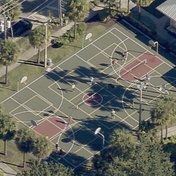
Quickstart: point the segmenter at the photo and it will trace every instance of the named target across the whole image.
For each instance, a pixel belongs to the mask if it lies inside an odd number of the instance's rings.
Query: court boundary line
[[[83,48],[72,55],[68,57],[64,60],[57,64],[56,65],[56,66],[52,68],[52,71],[58,66],[62,64],[63,63],[67,62],[72,57],[78,53],[82,51],[86,48],[88,47],[94,42],[98,40],[104,36],[110,31],[108,29],[108,31],[103,34],[95,39],[90,43]],[[11,97],[17,94],[23,90],[28,86],[32,84],[44,76],[48,74],[49,73],[45,73],[43,74],[31,82],[26,86],[25,86],[17,92],[12,95],[1,102],[2,105],[5,101],[6,101]],[[114,27],[111,29],[110,30],[112,30],[114,28],[116,28]]]
[[[78,53],[82,51],[86,48],[90,46],[90,45],[104,36],[109,32],[112,32],[112,30],[115,30],[119,32],[125,36],[128,37],[130,36],[128,36],[122,32],[118,29],[116,28],[118,27],[112,27],[112,28],[100,36],[98,37],[90,43],[83,48],[67,58],[58,64],[54,67],[53,66],[52,71],[58,66],[67,61],[72,57]],[[26,86],[21,89],[17,92],[12,95],[1,102],[2,105],[5,101],[6,101],[11,97],[12,97],[20,92],[28,86],[32,84],[38,80],[42,77],[48,74],[46,73],[43,74],[31,82]],[[133,41],[138,45],[145,49],[146,51],[146,48],[139,44],[135,41],[132,39],[131,40]],[[174,68],[172,67],[171,66],[171,65],[164,61],[162,62],[166,63],[169,67]],[[114,35],[116,35],[115,33]],[[149,51],[148,49],[147,51]]]
[[[12,97],[10,98],[14,101],[18,104],[19,104],[19,106],[15,108],[11,111],[8,113],[11,114],[13,117],[13,112],[17,110],[17,109],[21,107],[32,112],[34,110],[31,109],[23,103],[18,102],[18,100],[17,100]],[[34,113],[34,115],[35,115],[35,114]]]
[[[164,61],[158,57],[159,55],[153,54],[153,52],[149,50],[145,48],[145,47],[138,43],[133,39],[130,38],[130,40],[131,40],[137,45],[141,47],[154,55],[164,62],[165,64],[172,68],[176,70],[176,68],[172,67],[170,64],[165,61]],[[122,34],[126,36],[128,35],[125,34],[117,28],[115,26],[115,30],[116,30]],[[157,52],[155,51],[154,51],[155,54]],[[116,35],[115,33],[114,35]],[[139,39],[139,41],[140,41],[140,40]],[[160,56],[161,56],[162,55],[160,55]]]
[[[152,87],[153,91],[154,89],[158,95],[158,96],[151,98],[153,99],[147,102],[150,103],[155,101],[155,100],[164,95],[162,94],[164,93],[162,93],[158,91],[157,90],[156,88]],[[128,116],[132,118],[132,119],[136,121],[131,115],[137,112],[139,110],[134,110],[133,113],[129,114],[126,109],[125,107],[123,108],[126,113],[127,115],[128,113]],[[132,86],[136,84],[135,83],[131,83],[127,88],[128,90],[130,86],[131,88],[131,84]],[[170,84],[174,82],[176,82],[176,78],[175,80],[167,84]],[[138,127],[138,125],[133,128],[131,129],[134,129]],[[173,87],[175,86],[171,86],[169,89],[169,90]],[[125,94],[126,90],[125,91],[123,95]],[[151,118],[150,116],[148,119]],[[158,74],[157,77],[159,77]],[[126,119],[125,117],[124,121]],[[173,76],[172,78],[174,78]],[[162,77],[161,79],[163,79]]]
[[[167,63],[167,62],[164,61],[164,63],[168,64]],[[24,89],[26,87],[25,85]],[[14,96],[14,95],[15,94],[11,95]],[[4,102],[6,100],[5,98]],[[171,68],[173,68],[172,66]],[[170,64],[169,65],[170,67]],[[155,70],[154,69],[154,71],[155,71]],[[42,74],[42,76],[43,76],[43,75]],[[1,103],[2,103],[2,102],[1,101]]]
[[[110,111],[103,105],[99,105],[101,106],[99,107],[93,111],[92,112],[88,114],[89,113],[85,112],[81,107],[81,111],[89,116],[89,114],[92,119],[93,118],[91,114],[92,114],[97,111],[100,107],[104,107],[103,108],[107,109],[108,113]],[[107,101],[105,104],[114,99],[115,98],[117,98],[117,96],[113,96],[113,98]],[[84,95],[86,90],[84,91],[80,90],[81,93],[77,96],[78,98],[78,96],[82,94],[83,93]],[[78,56],[82,61],[88,64],[85,60],[81,59],[83,58]],[[64,99],[66,99],[69,103],[73,104],[71,101],[64,97]],[[124,121],[123,120],[121,117],[117,116],[119,119],[122,119],[120,122]],[[101,89],[105,88],[107,86],[102,87],[100,84]],[[61,70],[65,71],[61,68],[60,67],[57,67],[61,69],[59,70]],[[118,127],[119,125],[122,129],[123,127],[122,126],[118,124]],[[74,98],[70,100],[74,100],[76,97],[72,97]],[[127,123],[129,122],[126,122],[127,124],[131,126],[132,125]],[[81,72],[83,76],[85,74]],[[112,92],[111,95],[113,95]],[[108,78],[108,75],[107,76]]]

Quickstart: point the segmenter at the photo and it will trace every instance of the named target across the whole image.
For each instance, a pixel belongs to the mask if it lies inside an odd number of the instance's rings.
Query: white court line
[[[37,98],[38,97],[46,103],[51,106],[54,104],[52,103],[45,98],[37,92],[31,88],[29,86],[28,89],[29,89],[36,94]]]
[[[35,112],[27,106],[25,104],[27,101],[24,103],[22,103],[22,104],[12,97],[11,98],[12,100],[19,104],[19,106],[15,108],[11,111],[10,110],[9,114],[14,115],[11,113],[15,111],[19,108],[22,107],[32,112],[32,111]],[[34,115],[36,115],[35,113]]]
[[[158,92],[155,93],[159,92],[157,93],[159,93],[158,96],[157,96],[151,100],[147,102],[149,103],[149,104],[156,100],[157,99],[164,94],[160,93],[162,92],[157,91],[157,89],[154,87],[150,87],[152,88]],[[167,84],[171,84],[176,81],[176,78],[175,80]],[[170,90],[173,89],[171,88],[176,86],[174,86],[172,86],[168,89],[166,90]],[[148,117],[145,121],[146,121],[152,117]],[[133,128],[133,129],[137,128],[139,125],[138,125]],[[155,76],[151,76],[154,77],[160,77],[157,75]],[[165,76],[168,77],[173,78],[175,77]],[[161,74],[161,76],[162,76],[162,75]]]
[[[70,56],[65,59],[63,59],[63,61],[58,64],[54,67],[52,69],[50,73],[54,71],[53,70],[62,64],[66,62],[74,56],[75,56],[79,53],[83,51],[85,49],[89,47],[92,43],[97,41],[108,33],[110,32],[108,31],[102,35],[94,40],[94,41],[90,43],[80,50],[78,51],[74,54]],[[26,86],[21,89],[17,92],[10,96],[6,99],[1,102],[1,105],[3,103],[12,97],[24,90],[24,89],[32,84],[38,80],[42,77],[48,74],[49,73],[44,73],[44,74],[40,76],[31,82]]]
[[[130,40],[131,40],[136,44],[145,50],[154,55],[152,52],[145,47],[138,43],[134,40],[130,38]],[[161,59],[160,59],[158,55],[156,56],[155,54],[155,58],[156,57],[162,61],[163,62],[170,67],[175,69],[175,68],[165,61],[164,61]],[[116,27],[115,30],[116,30],[127,37],[130,37],[128,36],[118,29]],[[141,33],[140,30],[139,32]],[[156,53],[155,50],[154,52]],[[115,33],[114,35],[116,35]],[[136,28],[135,27],[135,29],[136,29]],[[147,38],[148,38],[148,37],[147,36]]]
[[[87,60],[86,62],[82,57],[81,57],[78,55],[76,55],[77,57],[92,67],[97,68],[99,67],[97,67]],[[84,74],[82,72],[79,73]],[[84,75],[86,76],[85,73]]]
[[[62,131],[62,128],[59,127],[56,125],[54,123],[48,120],[48,118],[44,120],[47,121],[53,125],[54,126],[58,129]],[[54,118],[54,117],[49,117],[49,118]],[[65,123],[65,121],[63,121]],[[56,118],[56,117],[55,118]]]
[[[65,61],[70,59],[68,57],[67,59],[62,62],[62,63],[65,62],[67,62]],[[39,78],[33,81],[33,82],[39,79]],[[86,46],[87,48],[90,44]],[[102,36],[98,38],[104,37]],[[74,55],[70,56],[71,59],[72,56]],[[79,53],[79,52],[80,51],[76,52]],[[117,30],[116,27],[115,29]],[[170,64],[169,66],[171,67]],[[14,96],[13,94],[12,96]],[[109,32],[109,31],[108,30],[108,32]],[[98,39],[97,38],[97,40],[98,40]],[[131,40],[132,40],[132,39],[131,38]],[[139,45],[139,44],[138,43],[138,45]],[[84,48],[83,47],[83,49],[84,49]],[[164,62],[165,62],[165,61],[164,60]],[[60,64],[61,64],[61,63],[60,62]],[[42,76],[43,76],[43,75],[42,74]],[[31,83],[30,82],[30,84],[31,84]],[[24,88],[25,88],[25,87],[24,86]],[[10,98],[10,97],[9,96],[9,98]],[[5,100],[4,99],[4,101],[5,101]]]
[[[113,28],[102,35],[94,40],[94,41],[90,43],[80,50],[76,52],[76,53],[65,59],[53,68],[52,71],[60,65],[64,63],[70,59],[75,55],[76,55],[81,52],[86,48],[88,47],[93,43],[97,41],[104,36],[113,30],[116,30],[127,37],[130,37],[128,36],[119,30],[115,27],[113,27]],[[43,75],[42,75],[34,80],[26,86],[21,89],[17,92],[12,95],[3,101],[2,100],[1,104],[5,102],[6,101],[20,92],[28,86],[29,86],[38,80],[42,77],[48,74],[46,73]],[[140,46],[146,50],[146,48],[145,48],[141,45],[140,45],[135,41],[133,39],[129,39],[135,42],[136,44]],[[168,64],[172,69],[174,67],[172,67]],[[151,51],[147,50],[148,51],[151,53]],[[167,64],[165,61],[164,62]],[[116,35],[115,33],[114,35]]]
[[[98,103],[100,107],[91,112],[89,115],[93,114],[95,112],[101,107],[105,108],[106,109],[107,109],[104,105],[100,104],[97,102]],[[78,96],[77,94],[77,97],[82,94],[86,95],[85,94],[85,92],[90,88],[86,89],[85,91],[81,91],[79,88],[80,93],[81,92]],[[76,98],[75,97],[70,100],[66,99],[68,98],[63,98],[65,99],[72,104],[74,104],[70,101]],[[102,88],[97,92],[95,93],[98,93],[107,86],[101,87],[103,86],[99,86]],[[79,58],[85,62],[86,63],[85,59],[84,61],[80,56]],[[85,112],[85,111],[81,109],[83,112],[87,114],[87,112]],[[113,98],[108,101],[106,103],[113,99]],[[82,101],[79,103],[84,103]],[[58,68],[62,70],[62,69],[58,67]],[[116,98],[116,96],[113,97]],[[91,117],[93,118],[92,115]],[[83,73],[82,72],[82,74],[83,74]],[[109,91],[108,90],[108,92],[109,92]],[[79,109],[80,109],[80,108],[79,107]],[[118,117],[119,117],[119,116],[118,115]],[[122,118],[121,117],[121,119],[122,119]],[[121,127],[122,127],[122,126],[121,125]]]

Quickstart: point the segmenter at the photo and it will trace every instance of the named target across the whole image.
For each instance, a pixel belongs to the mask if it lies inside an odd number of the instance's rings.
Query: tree
[[[38,53],[37,62],[39,65],[40,61],[40,57],[41,47],[45,44],[46,40],[45,42],[46,38],[46,26],[44,25],[37,27],[30,32],[29,37],[29,41],[34,48],[36,47],[38,49]],[[50,38],[50,33],[48,29],[47,32],[48,30],[47,36],[47,40],[51,39]]]
[[[122,160],[125,160],[132,156],[133,154],[133,150],[130,150],[135,144],[137,140],[137,139],[133,134],[126,130],[116,129],[118,130],[114,130],[110,137],[110,144],[113,150],[112,152],[114,156],[118,156],[119,157],[124,159]]]
[[[138,18],[140,21],[141,17],[141,6],[144,7],[148,6],[155,0],[133,0],[133,2],[137,4],[138,8]]]
[[[174,122],[176,121],[176,97],[172,95],[170,96],[165,96],[159,99],[156,100],[150,112],[152,121],[155,125],[159,125],[161,129],[161,142],[163,142],[163,126],[165,125],[166,132],[166,136],[165,137],[167,138],[168,129],[168,125],[170,125]]]
[[[2,6],[1,9],[2,7],[3,11],[7,17],[9,17],[12,21],[18,18],[21,13],[21,3],[17,2],[19,1],[13,0],[14,1],[10,0],[1,0],[0,2],[0,6]]]
[[[155,0],[132,0],[134,3],[139,4],[142,6],[144,6],[144,7],[149,5]]]
[[[162,145],[155,140],[156,141],[151,141],[147,136],[143,136],[143,139],[140,144],[136,146],[135,150],[135,154],[132,159],[132,163],[131,167],[132,173],[134,176],[135,174],[140,176],[145,175],[151,176],[154,175],[166,176],[167,175],[173,176],[174,174],[173,164],[174,163],[170,162],[170,153],[167,153],[163,151],[163,145]]]
[[[37,156],[39,161],[41,161],[41,159],[43,159],[47,157],[51,152],[52,151],[52,147],[48,140],[47,141],[46,137],[37,137],[34,141],[34,145],[33,154]]]
[[[2,65],[6,67],[5,76],[5,84],[9,83],[8,82],[8,66],[15,62],[17,60],[18,56],[18,52],[19,50],[16,44],[16,43],[13,42],[8,40],[8,41],[5,42],[5,41],[0,40],[0,62]]]
[[[62,165],[58,163],[54,163],[50,162],[50,163],[44,161],[40,162],[39,161],[31,160],[28,165],[30,169],[30,170],[22,172],[23,173],[16,175],[19,176],[49,176],[74,176],[73,170]]]
[[[79,21],[81,21],[88,15],[89,9],[88,1],[82,0],[70,0],[66,3],[66,7],[67,11],[66,15],[70,20],[74,22],[74,38],[76,38],[76,26]]]
[[[151,176],[156,175],[163,176],[170,175],[168,176],[173,176],[174,174],[174,167],[173,169],[174,164],[170,161],[170,153],[164,152],[163,147],[163,145],[158,142],[156,141],[158,140],[152,140],[145,134],[141,136],[141,141],[136,141],[134,145],[133,141],[131,144],[133,145],[128,145],[127,147],[123,147],[121,146],[126,146],[126,140],[127,138],[120,142],[117,142],[121,145],[114,145],[117,149],[113,151],[118,151],[120,146],[121,150],[119,151],[124,152],[123,154],[119,154],[117,158],[115,155],[112,155],[112,150],[106,150],[106,157],[110,154],[112,158],[107,162],[107,158],[103,156],[101,151],[100,155],[101,157],[101,163],[103,163],[103,160],[106,161],[104,164],[100,165],[98,169],[93,168],[93,170],[95,170],[97,176],[146,176],[144,175]],[[97,161],[95,158],[98,156],[94,156],[93,162],[93,166],[97,166]],[[131,154],[126,157],[123,156],[125,155],[127,150],[129,150]],[[122,135],[121,137],[118,132],[119,137],[117,137],[121,139],[126,136],[124,136],[124,132],[122,132],[121,131]],[[128,136],[132,135],[131,133],[127,131],[125,132]],[[100,160],[98,160],[99,163],[100,161]],[[124,145],[121,144],[124,143]]]
[[[128,131],[126,130],[118,129],[114,131],[113,132],[110,137],[110,143],[109,147],[101,151],[100,155],[95,155],[92,161],[93,161],[93,168],[99,175],[103,175],[105,172],[107,176],[108,176],[109,172],[110,171],[112,166],[111,164],[117,161],[119,161],[117,162],[123,161],[122,164],[129,160],[134,154],[134,146],[136,145],[137,137]],[[121,173],[122,170],[118,170],[117,172]]]
[[[12,117],[8,115],[0,113],[0,137],[4,142],[4,155],[7,155],[7,142],[8,140],[12,140],[15,136],[17,129],[17,125],[16,121],[14,121]]]
[[[34,145],[35,135],[27,128],[23,128],[19,130],[17,134],[16,142],[17,146],[19,149],[23,154],[23,167],[27,166],[26,165],[26,153],[32,152],[33,148],[34,150]]]
[[[114,16],[118,14],[116,13],[122,12],[121,5],[121,3],[122,5],[121,0],[97,0],[95,3],[95,4],[102,3],[106,6],[105,7],[103,11],[102,10],[102,15],[106,16],[108,15],[110,17],[114,17]]]

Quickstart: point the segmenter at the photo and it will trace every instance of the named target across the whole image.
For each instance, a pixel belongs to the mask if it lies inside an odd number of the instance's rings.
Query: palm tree
[[[41,159],[47,158],[46,157],[52,152],[52,148],[51,145],[47,139],[45,138],[47,137],[37,137],[34,141],[34,145],[33,154],[37,156],[40,163]]]
[[[165,97],[158,99],[154,104],[150,112],[152,121],[156,125],[160,125],[161,131],[161,142],[163,142],[163,127],[165,124],[166,134],[166,139],[167,137],[168,129],[168,125],[170,125],[174,122],[176,121],[176,114],[175,116],[176,110],[176,97],[174,96],[165,96]]]
[[[165,138],[167,138],[168,134],[168,125],[171,125],[176,122],[176,96],[172,96],[174,95],[170,96],[167,96],[164,98],[165,102],[165,111],[166,109],[165,114],[166,121],[165,125],[166,133]]]
[[[84,0],[69,0],[66,6],[67,10],[67,14],[66,15],[70,20],[74,22],[74,38],[76,38],[76,26],[79,21],[81,21],[88,15],[89,9],[88,1]]]
[[[17,125],[16,121],[14,121],[12,117],[8,115],[0,113],[0,138],[3,139],[4,143],[4,155],[7,155],[7,142],[8,140],[12,140],[15,136],[17,129]]]
[[[26,171],[22,171],[24,172],[18,174],[18,176],[75,176],[74,171],[73,173],[73,169],[70,168],[65,166],[64,165],[57,162],[53,162],[49,161],[51,162],[42,161],[40,162],[36,160],[30,160],[28,163],[28,167],[31,168]]]
[[[40,54],[42,45],[46,44],[45,43],[46,36],[44,35],[46,35],[45,32],[46,32],[45,27],[44,25],[37,27],[30,32],[29,37],[29,41],[33,47],[38,49],[38,53],[37,62],[39,65],[40,61]],[[50,38],[50,34],[49,30],[47,30],[48,32],[47,36],[48,38],[47,40],[51,39]]]
[[[21,13],[21,9],[22,9],[21,5],[22,4],[17,1],[13,0],[14,1],[8,0],[1,0],[0,3],[0,5],[7,16],[12,20],[14,20],[18,18]]]
[[[117,129],[119,130],[114,130],[110,137],[110,145],[112,146],[113,150],[113,152],[112,150],[114,156],[118,156],[119,158],[119,156],[124,159],[124,160],[129,158],[133,153],[132,149],[131,151],[132,146],[134,146],[137,139],[131,132],[123,129]]]
[[[15,62],[16,62],[16,61],[18,57],[18,52],[19,50],[16,44],[16,43],[13,42],[9,40],[5,42],[5,41],[0,40],[0,63],[6,67],[5,76],[5,84],[9,83],[8,82],[8,66]]]
[[[34,150],[34,145],[35,135],[27,128],[23,128],[19,130],[17,134],[16,142],[17,146],[19,149],[23,154],[23,167],[27,166],[26,165],[26,154],[30,152],[32,152],[33,148]]]

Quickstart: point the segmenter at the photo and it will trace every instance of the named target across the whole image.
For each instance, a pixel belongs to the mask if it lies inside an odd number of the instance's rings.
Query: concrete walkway
[[[4,176],[13,176],[17,175],[17,172],[13,170],[13,169],[6,164],[2,162],[0,162],[0,171],[3,172]]]
[[[30,49],[26,51],[21,55],[19,56],[18,60],[24,60],[22,61],[28,60],[37,54],[38,50],[34,48],[30,48]],[[70,23],[59,30],[53,33],[52,35],[53,37],[57,37],[61,36],[65,33],[73,26],[73,22]],[[16,62],[18,63],[15,63],[9,66],[9,71],[10,71],[19,66],[22,63]],[[0,77],[4,76],[5,74],[5,67],[1,67],[3,68],[0,68]],[[49,42],[48,45],[49,47],[51,44],[51,42]],[[51,40],[53,39],[51,36]]]

